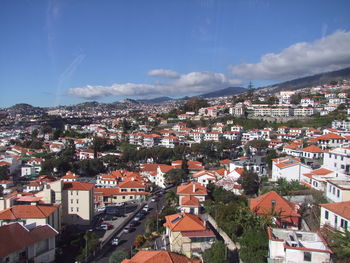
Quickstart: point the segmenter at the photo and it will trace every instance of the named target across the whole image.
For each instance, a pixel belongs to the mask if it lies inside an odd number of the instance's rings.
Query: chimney
[[[193,187],[193,192],[194,194],[196,190],[196,186],[194,182],[192,186],[193,186],[192,189]]]

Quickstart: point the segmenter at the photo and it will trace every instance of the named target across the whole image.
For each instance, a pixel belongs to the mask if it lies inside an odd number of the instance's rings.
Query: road
[[[113,252],[114,251],[118,249],[119,250],[126,250],[131,251],[132,249],[133,243],[137,235],[144,234],[144,230],[145,224],[147,217],[154,215],[155,215],[155,213],[159,212],[164,205],[164,195],[159,198],[157,202],[155,202],[149,201],[149,204],[150,210],[146,217],[142,220],[138,226],[136,226],[134,231],[129,233],[125,233],[121,232],[116,236],[120,238],[120,242],[118,246],[113,246],[110,244],[106,245],[106,247],[102,256],[101,256],[96,260],[93,262],[103,263],[107,263],[109,262],[109,258]]]

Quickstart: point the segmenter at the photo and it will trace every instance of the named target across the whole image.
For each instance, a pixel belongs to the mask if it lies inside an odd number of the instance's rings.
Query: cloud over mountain
[[[324,72],[336,70],[350,66],[350,32],[344,31],[335,31],[337,32],[312,42],[300,42],[292,45],[284,49],[279,53],[270,53],[262,56],[260,62],[253,64],[247,64],[233,65],[230,67],[231,73],[235,76],[250,79],[279,80],[286,80]]]
[[[207,92],[235,85],[243,84],[240,80],[230,79],[222,73],[206,72],[191,72],[191,73],[180,75],[175,79],[164,82],[158,82],[154,84],[139,84],[135,83],[113,84],[110,86],[96,86],[88,85],[84,87],[72,88],[68,90],[68,94],[74,96],[86,99],[96,99],[109,96],[122,97],[143,97],[160,96],[164,95],[169,96],[177,96]]]
[[[149,76],[157,77],[172,78],[176,78],[180,77],[180,74],[177,72],[172,70],[166,69],[155,69],[150,71],[146,74]]]

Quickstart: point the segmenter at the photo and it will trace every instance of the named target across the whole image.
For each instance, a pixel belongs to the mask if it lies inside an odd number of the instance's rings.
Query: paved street
[[[104,263],[108,263],[109,258],[114,250],[119,249],[127,250],[131,250],[134,241],[136,236],[144,233],[144,228],[147,217],[153,215],[157,212],[158,207],[158,211],[163,207],[164,203],[164,194],[157,202],[153,202],[149,201],[149,206],[151,210],[149,212],[146,217],[142,220],[138,226],[136,226],[134,231],[130,233],[125,233],[121,232],[116,236],[120,238],[120,244],[117,246],[112,246],[111,244],[107,244],[103,254],[101,258],[100,256],[95,262]]]

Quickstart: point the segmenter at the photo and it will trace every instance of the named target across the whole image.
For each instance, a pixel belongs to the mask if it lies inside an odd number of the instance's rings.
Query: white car
[[[119,238],[113,238],[111,242],[111,244],[117,246],[119,243]]]
[[[146,204],[143,208],[144,211],[148,212],[149,208],[148,204],[147,206]]]
[[[106,208],[105,206],[101,207],[96,210],[99,212],[104,212]]]

